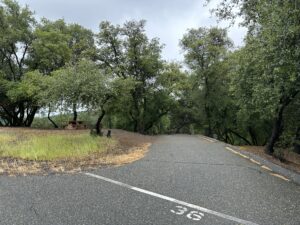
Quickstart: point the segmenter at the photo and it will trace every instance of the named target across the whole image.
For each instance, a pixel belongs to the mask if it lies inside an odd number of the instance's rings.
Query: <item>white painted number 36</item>
[[[200,212],[196,211],[189,211],[188,208],[181,206],[176,206],[176,210],[173,210],[172,208],[171,212],[178,215],[186,215],[187,218],[190,219],[197,221],[201,220],[202,217],[204,217],[204,214]]]

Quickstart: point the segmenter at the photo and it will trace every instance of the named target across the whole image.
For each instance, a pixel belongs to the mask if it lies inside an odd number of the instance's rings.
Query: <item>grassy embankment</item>
[[[117,141],[114,139],[109,139],[105,137],[93,137],[89,135],[88,131],[73,131],[43,132],[39,131],[33,132],[28,132],[20,130],[11,130],[13,131],[0,132],[0,157],[7,157],[31,160],[48,160],[73,159],[83,158],[92,153],[100,153],[105,152],[117,145]]]

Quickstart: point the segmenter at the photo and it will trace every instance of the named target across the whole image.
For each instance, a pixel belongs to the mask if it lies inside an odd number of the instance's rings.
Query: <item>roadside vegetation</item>
[[[13,175],[42,174],[60,173],[63,172],[71,173],[80,171],[91,170],[103,166],[116,166],[130,163],[144,157],[144,156],[152,142],[153,138],[149,136],[141,135],[136,133],[113,129],[113,138],[95,136],[91,136],[88,130],[37,129],[25,128],[0,128],[0,174]]]
[[[107,21],[100,22],[98,32],[94,33],[90,30],[77,24],[68,24],[62,19],[52,21],[45,18],[37,21],[32,11],[27,7],[21,7],[15,0],[2,0],[0,6],[0,126],[19,127],[44,127],[63,128],[69,120],[77,122],[80,116],[97,135],[102,136],[102,127],[123,129],[144,134],[187,133],[201,133],[235,145],[247,145],[264,146],[265,153],[273,155],[276,149],[290,149],[300,154],[300,1],[247,1],[225,0],[213,11],[219,19],[234,22],[238,16],[242,21],[241,25],[248,29],[244,47],[235,48],[228,37],[227,30],[217,27],[200,27],[187,30],[179,42],[184,54],[184,63],[164,61],[161,55],[163,45],[158,38],[149,39],[145,33],[146,21],[129,21],[123,24],[113,24]],[[48,149],[46,153],[47,143],[60,142],[67,156],[76,143],[81,142],[83,155],[91,151],[104,149],[110,141],[102,139],[94,139],[84,134],[72,137],[66,136],[33,137],[17,141],[16,147],[9,146],[1,154],[35,159],[63,157],[59,151]],[[37,150],[32,151],[25,147],[18,146],[18,142],[30,144]],[[3,135],[0,140],[15,138]]]
[[[31,160],[53,160],[74,159],[78,159],[86,157],[90,154],[95,153],[105,153],[116,146],[117,142],[115,139],[101,137],[99,138],[91,136],[88,131],[82,132],[36,132],[31,132],[19,130],[15,130],[4,133],[0,133],[0,157],[10,157]]]

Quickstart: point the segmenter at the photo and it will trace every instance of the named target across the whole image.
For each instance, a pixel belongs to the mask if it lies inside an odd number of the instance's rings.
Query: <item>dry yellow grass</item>
[[[40,161],[19,159],[8,157],[0,157],[0,174],[13,175],[47,174],[56,173],[72,173],[84,170],[89,170],[103,166],[113,165],[114,166],[118,166],[136,161],[144,157],[153,139],[152,137],[142,135],[120,130],[112,130],[112,134],[117,143],[114,147],[112,147],[105,151],[92,152],[84,157],[75,157],[51,160],[38,160]],[[7,129],[9,128],[1,129],[0,127],[0,133],[7,132],[18,133],[18,138],[23,138],[27,135],[34,135],[37,137],[42,137],[51,134],[60,135],[67,134],[65,133],[76,135],[86,133],[87,131],[44,130],[28,129]],[[14,141],[15,139],[9,140]],[[6,139],[6,141],[10,138]]]
[[[125,164],[131,163],[144,157],[144,156],[148,149],[151,145],[151,143],[145,143],[145,144],[139,147],[134,148],[130,150],[125,154],[113,155],[107,155],[105,159],[105,161],[109,164],[117,165],[117,166]]]

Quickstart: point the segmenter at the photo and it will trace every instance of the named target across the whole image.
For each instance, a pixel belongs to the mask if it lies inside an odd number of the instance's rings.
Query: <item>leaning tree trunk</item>
[[[58,125],[51,119],[50,114],[51,112],[50,107],[49,105],[48,116],[47,117],[50,122],[51,122],[54,127],[54,128],[58,128]]]
[[[27,109],[27,116],[25,122],[24,120],[24,125],[27,127],[31,127],[31,125],[34,119],[35,115],[39,108],[40,107],[34,106],[30,109]]]
[[[275,144],[278,140],[282,132],[283,124],[283,112],[286,105],[282,105],[279,110],[278,113],[278,114],[274,121],[271,136],[265,148],[265,152],[268,154],[272,155],[274,152],[274,146]]]
[[[233,134],[241,139],[245,141],[246,144],[251,145],[251,142],[244,137],[238,133],[230,129],[228,129],[228,133],[229,132]]]
[[[107,95],[106,97],[101,104],[101,114],[99,116],[95,125],[96,133],[97,135],[101,136],[103,135],[102,130],[102,125],[101,123],[106,113],[106,110],[105,112],[104,107],[108,100],[112,98],[112,96],[111,95]]]
[[[96,132],[97,135],[101,136],[103,135],[102,132],[102,127],[101,123],[103,118],[104,118],[106,111],[104,110],[103,109],[99,117],[98,118],[95,126]]]
[[[265,151],[268,154],[273,154],[274,152],[274,146],[276,142],[279,138],[282,132],[283,128],[283,114],[284,110],[290,103],[295,97],[299,92],[298,90],[293,90],[289,96],[290,97],[282,97],[280,100],[281,107],[279,108],[277,116],[275,120],[274,121],[271,137],[270,137],[269,141],[266,146]]]

